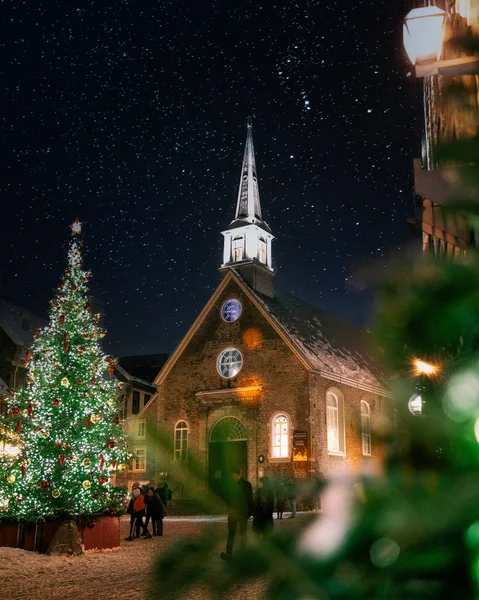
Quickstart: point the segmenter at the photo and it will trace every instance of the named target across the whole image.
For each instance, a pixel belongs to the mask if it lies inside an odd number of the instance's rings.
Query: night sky
[[[361,325],[368,322],[372,292],[358,289],[352,280],[357,265],[374,263],[374,269],[385,270],[390,253],[399,256],[412,237],[406,221],[414,213],[412,159],[418,155],[421,116],[418,85],[409,74],[401,45],[401,21],[408,8],[407,3],[352,0],[257,1],[211,0],[105,1],[26,0],[6,3],[2,117],[3,134],[0,235],[0,257],[6,298],[44,314],[64,268],[70,223],[77,217],[85,223],[85,267],[93,271],[92,292],[106,303],[107,349],[118,355],[171,351],[188,329],[221,279],[217,270],[222,259],[222,230],[233,220],[246,132],[246,118],[251,113],[263,215],[276,237],[273,247],[278,287]]]

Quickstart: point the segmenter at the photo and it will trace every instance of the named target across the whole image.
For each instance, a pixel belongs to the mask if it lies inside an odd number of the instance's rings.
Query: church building
[[[222,233],[224,241],[221,283],[155,379],[157,392],[136,418],[146,423],[150,441],[141,450],[142,462],[135,461],[127,479],[157,482],[167,477],[170,487],[176,487],[178,467],[187,464],[194,465],[195,475],[181,480],[183,499],[205,497],[212,493],[220,493],[234,466],[241,466],[247,479],[255,486],[262,475],[304,478],[327,475],[345,462],[357,469],[381,451],[374,433],[387,415],[387,395],[378,378],[378,365],[368,348],[370,341],[367,332],[277,289],[274,264],[274,234],[263,218],[253,144],[252,122],[249,118],[235,216]],[[166,448],[159,449],[158,438],[167,439]]]

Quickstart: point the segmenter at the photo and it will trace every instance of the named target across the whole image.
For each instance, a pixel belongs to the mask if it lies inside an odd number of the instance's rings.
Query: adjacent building
[[[346,463],[358,469],[382,453],[377,434],[388,414],[388,397],[381,384],[381,371],[371,349],[371,340],[368,333],[277,288],[274,261],[274,233],[263,218],[253,144],[252,124],[249,120],[234,220],[222,232],[224,243],[221,283],[155,379],[157,392],[139,413],[136,422],[156,431],[160,444],[147,446],[145,461],[136,460],[135,467],[142,466],[142,480],[156,482],[168,476],[169,487],[180,485],[183,499],[198,498],[221,493],[234,465],[241,465],[247,478],[255,484],[262,475],[303,478],[326,475]],[[181,480],[178,467],[187,464],[194,468]]]
[[[412,221],[421,232],[423,249],[426,253],[430,251],[439,256],[463,256],[469,246],[476,246],[478,241],[477,233],[464,218],[456,213],[452,214],[444,209],[451,200],[454,183],[445,166],[440,164],[437,155],[437,148],[442,142],[472,137],[478,134],[479,90],[479,74],[475,75],[445,76],[438,75],[424,77],[424,103],[425,127],[423,140],[422,157],[414,160],[414,168],[416,203],[416,214]],[[447,3],[447,37],[457,36],[472,32],[479,36],[479,0],[458,0]],[[442,58],[446,60],[454,58],[457,52],[445,43]],[[451,96],[448,90],[451,84],[462,85],[460,101],[456,93]]]

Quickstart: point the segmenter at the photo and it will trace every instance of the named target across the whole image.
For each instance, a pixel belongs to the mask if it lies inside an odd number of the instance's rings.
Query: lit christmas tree
[[[81,224],[78,220],[71,226],[72,238],[68,253],[68,264],[56,298],[51,301],[50,323],[46,328],[35,332],[34,343],[24,358],[28,371],[25,388],[11,395],[1,429],[8,451],[0,461],[0,517],[35,519],[39,517],[97,515],[116,508],[124,497],[124,489],[115,487],[112,481],[116,469],[130,459],[119,414],[118,384],[113,377],[115,362],[101,351],[100,341],[106,334],[99,324],[100,315],[92,315],[88,294],[88,281],[91,274],[83,269],[81,251]]]

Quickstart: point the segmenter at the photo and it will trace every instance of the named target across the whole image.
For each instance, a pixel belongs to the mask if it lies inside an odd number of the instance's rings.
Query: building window
[[[326,406],[327,412],[326,416],[327,420],[327,442],[328,452],[332,454],[345,454],[344,427],[344,404],[342,396],[338,393],[328,392],[326,396]]]
[[[188,424],[184,421],[179,421],[175,427],[174,457],[175,461],[187,461],[188,455]]]
[[[143,438],[143,440],[146,436],[146,420],[139,420],[137,423],[137,438]]]
[[[283,414],[279,414],[274,417],[272,424],[272,458],[289,458],[289,420],[287,416]]]
[[[266,240],[262,237],[259,238],[258,253],[258,258],[261,263],[266,264],[267,262],[267,245]]]
[[[229,323],[235,322],[240,316],[242,311],[242,307],[240,301],[236,299],[228,299],[223,305],[221,311],[221,315],[223,320]]]
[[[371,425],[370,408],[369,404],[365,401],[361,401],[361,421],[362,443],[362,454],[365,456],[371,456]]]
[[[30,327],[30,323],[29,319],[22,318],[22,329],[26,331],[29,331]]]
[[[241,369],[243,360],[240,351],[235,348],[228,348],[219,355],[217,363],[217,368],[219,373],[223,378],[228,379],[235,377]]]
[[[134,453],[135,457],[133,463],[133,471],[140,472],[146,472],[146,467],[147,449],[144,447],[138,447],[134,449]]]
[[[144,394],[144,406],[146,406],[150,400],[151,399],[151,395],[149,394]]]
[[[135,415],[139,413],[140,409],[140,392],[136,390],[134,390],[132,394],[132,414]]]
[[[232,253],[234,262],[243,260],[244,256],[244,236],[239,236],[234,238],[232,244]]]

